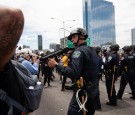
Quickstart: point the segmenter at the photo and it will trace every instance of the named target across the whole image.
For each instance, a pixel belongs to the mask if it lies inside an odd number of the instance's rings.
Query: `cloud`
[[[73,28],[69,28],[70,26],[74,28],[77,27],[83,27],[82,6],[82,0],[0,0],[1,5],[11,6],[20,8],[23,12],[25,19],[25,25],[23,33],[21,39],[19,43],[21,44],[24,43],[29,44],[32,49],[37,49],[37,35],[40,34],[43,36],[43,48],[49,48],[49,44],[53,42],[60,43],[59,39],[64,36],[64,32],[58,29],[63,28],[63,23],[57,20],[51,20],[51,17],[57,18],[62,20],[66,22],[64,27],[68,30],[70,30]],[[116,33],[116,42],[120,44],[121,45],[131,44],[131,29],[135,27],[135,17],[133,13],[135,8],[135,0],[105,0],[108,1],[113,2],[115,7]],[[75,22],[69,21],[65,21],[68,20],[76,20]],[[67,36],[70,32],[65,31]]]
[[[117,41],[116,42],[122,46],[126,45],[130,45],[131,43],[131,29],[135,27],[134,21],[135,23],[135,17],[133,13],[135,9],[135,1],[133,0],[107,0],[113,2],[115,6],[115,12],[116,28],[116,36],[117,40],[116,38]]]

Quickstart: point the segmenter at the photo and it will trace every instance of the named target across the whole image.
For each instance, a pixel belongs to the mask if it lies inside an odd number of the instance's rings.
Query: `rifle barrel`
[[[48,59],[48,58],[52,58],[56,56],[58,56],[64,53],[66,53],[71,50],[74,50],[74,48],[70,48],[66,47],[66,48],[61,49],[53,52],[49,54],[44,56],[45,57],[41,57],[41,60],[44,61]]]

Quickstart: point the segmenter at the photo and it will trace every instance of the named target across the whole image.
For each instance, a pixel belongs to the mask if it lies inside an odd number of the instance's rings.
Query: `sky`
[[[69,35],[69,31],[70,31],[74,28],[79,27],[83,27],[82,6],[82,0],[0,0],[0,4],[3,5],[20,8],[22,11],[24,15],[25,21],[24,29],[18,45],[26,45],[30,46],[31,49],[36,49],[38,48],[37,41],[37,37],[38,35],[42,35],[43,39],[43,49],[48,49],[50,43],[60,43],[60,38],[64,37],[63,22],[64,20],[65,24],[65,35]],[[130,45],[131,43],[131,29],[135,27],[135,16],[133,13],[135,10],[135,0],[105,0],[108,1],[113,2],[113,3],[115,7],[115,14],[116,34],[116,43],[118,43],[121,47],[125,45]],[[55,18],[56,19],[51,19],[51,18]]]

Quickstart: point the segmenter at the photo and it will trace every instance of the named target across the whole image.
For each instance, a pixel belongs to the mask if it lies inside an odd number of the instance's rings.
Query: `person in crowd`
[[[120,87],[117,94],[117,99],[122,99],[123,94],[126,86],[128,82],[129,84],[129,85],[131,89],[132,93],[132,97],[130,98],[135,99],[135,83],[134,78],[135,70],[134,72],[135,64],[135,58],[132,54],[131,52],[132,50],[131,46],[124,46],[123,49],[124,51],[124,55],[121,59],[120,70],[121,76]]]
[[[37,56],[33,55],[30,61],[30,55],[26,53],[24,54],[23,55],[24,61],[23,59],[22,64],[32,73],[30,74],[37,75],[38,75],[39,71],[38,72],[39,66],[39,65],[38,61]]]
[[[19,84],[17,78],[16,74],[14,71],[14,66],[11,61],[11,59],[15,52],[17,44],[19,40],[23,30],[24,22],[24,18],[23,14],[21,10],[17,8],[15,8],[4,6],[0,6],[0,89],[6,92],[10,97],[18,102],[23,106],[25,106],[24,103],[24,97],[22,96],[22,92]],[[9,111],[9,109],[8,105],[4,102],[0,100],[0,115],[7,115]],[[13,115],[21,115],[26,113],[19,112],[17,108],[13,107]],[[32,111],[27,108],[30,113]]]
[[[110,46],[110,52],[104,65],[105,65],[106,73],[107,73],[106,76],[106,87],[109,101],[105,103],[108,105],[112,106],[116,106],[117,104],[117,100],[115,86],[115,82],[118,77],[118,73],[119,61],[119,56],[117,52],[119,50],[119,46],[118,44],[114,44]]]
[[[135,58],[135,45],[131,45],[131,53]],[[135,80],[135,73],[134,74],[134,82]],[[134,70],[135,72],[135,67],[134,66]]]
[[[95,99],[97,95],[98,91],[97,82],[99,70],[98,72],[98,61],[96,52],[90,47],[88,46],[87,45],[85,40],[87,39],[88,35],[86,30],[82,28],[77,28],[73,30],[68,37],[68,40],[71,40],[73,43],[75,47],[75,49],[72,54],[71,57],[71,61],[69,66],[65,67],[64,66],[59,64],[53,59],[49,59],[48,63],[49,67],[53,68],[56,67],[61,73],[62,74],[74,79],[76,80],[75,85],[73,91],[73,96],[72,98],[69,106],[67,115],[83,115],[83,112],[85,112],[89,115],[94,115],[95,111]],[[79,85],[78,80],[81,78],[79,77],[83,77],[85,86],[84,87],[88,95],[88,99],[85,105],[85,106],[87,110],[81,108],[81,111],[76,98],[76,94],[79,88]],[[78,97],[81,98],[81,96]]]
[[[69,62],[69,60],[70,52],[67,52],[62,58],[61,60],[62,62],[63,67],[67,67]],[[67,77],[68,76],[63,76],[62,84],[61,91],[64,91],[65,89],[65,85]]]
[[[62,65],[62,61],[63,55],[62,53],[59,57],[58,63],[61,65]],[[61,73],[59,73],[61,72],[57,70],[57,67],[56,70],[56,74],[57,72],[60,77],[60,83],[62,83],[62,77],[63,77]]]
[[[41,58],[42,71],[42,72],[44,76],[44,87],[47,87],[46,84],[47,81],[49,88],[51,86],[50,83],[50,82],[52,75],[52,67],[51,69],[48,65],[48,61],[46,60],[43,61]],[[47,52],[46,55],[47,55],[51,52]]]
[[[98,82],[97,87],[98,85],[98,95],[96,99],[95,109],[97,110],[101,110],[101,106],[100,97],[100,88],[99,90],[100,86],[99,88],[99,82],[102,75],[102,71],[101,68],[103,64],[103,61],[101,55],[101,49],[98,45],[96,48],[95,46],[95,51],[96,51],[99,63],[99,64],[98,68],[99,66],[98,70],[99,69]]]

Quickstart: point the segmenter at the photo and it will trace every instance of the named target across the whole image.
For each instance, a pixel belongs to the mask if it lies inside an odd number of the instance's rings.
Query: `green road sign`
[[[88,46],[92,45],[91,44],[89,36],[86,40]]]
[[[69,40],[67,40],[67,47],[69,48],[73,48],[73,43]]]
[[[73,43],[69,40],[67,40],[67,47],[69,48],[73,48]],[[90,43],[90,39],[89,36],[86,40],[88,46],[92,45]]]

